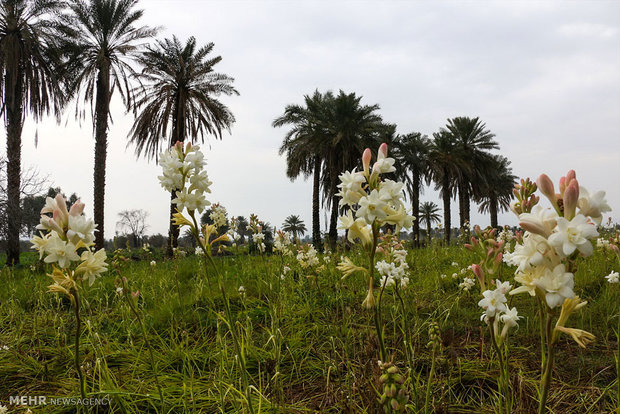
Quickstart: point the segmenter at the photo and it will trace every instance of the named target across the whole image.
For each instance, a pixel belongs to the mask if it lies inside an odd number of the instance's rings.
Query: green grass
[[[224,306],[212,272],[207,280],[200,259],[193,256],[177,260],[158,260],[154,269],[148,264],[152,258],[140,253],[141,259],[121,263],[118,274],[111,270],[83,292],[83,330],[81,349],[89,396],[110,397],[112,404],[89,409],[94,412],[160,413],[156,374],[162,384],[166,413],[241,412],[243,395],[231,335],[222,321]],[[282,258],[241,255],[214,258],[222,272],[232,310],[236,315],[253,387],[253,403],[257,412],[377,413],[378,347],[372,313],[360,308],[366,293],[365,281],[355,275],[343,282],[335,266],[338,254],[319,276],[317,285],[296,267],[280,281]],[[450,275],[477,260],[472,254],[460,247],[412,250],[408,256],[411,283],[404,294],[406,318],[412,337],[413,366],[409,366],[405,354],[403,312],[387,291],[382,306],[387,350],[401,370],[409,370],[410,413],[422,408],[431,362],[428,327],[433,320],[439,324],[442,342],[431,389],[432,413],[495,413],[498,369],[486,327],[479,321],[479,288],[461,293]],[[9,347],[0,351],[0,403],[7,404],[11,395],[79,396],[79,381],[73,365],[74,318],[69,300],[46,292],[50,281],[36,255],[26,254],[21,269],[3,269],[0,275],[0,345]],[[617,409],[617,375],[614,354],[618,348],[617,334],[620,288],[606,283],[603,276],[620,267],[616,260],[600,250],[582,262],[576,277],[576,293],[590,302],[583,311],[572,317],[568,325],[592,332],[598,339],[584,351],[565,335],[560,341],[548,407],[555,413],[610,413]],[[536,412],[540,364],[539,329],[533,300],[526,294],[510,299],[524,317],[510,336],[510,376],[518,413]],[[143,314],[155,361],[153,370],[139,323],[122,297],[115,292],[117,276],[126,277],[132,290],[140,290],[139,306]],[[30,407],[36,413],[74,413],[75,405]],[[502,267],[503,279],[511,279],[511,268]],[[237,292],[240,284],[246,288],[245,298]],[[14,412],[26,412],[24,406]]]

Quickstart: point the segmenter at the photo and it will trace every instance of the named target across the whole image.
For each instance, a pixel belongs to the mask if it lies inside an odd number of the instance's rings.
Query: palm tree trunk
[[[322,252],[322,245],[320,233],[320,206],[319,202],[320,184],[320,175],[321,159],[317,156],[314,161],[313,191],[312,210],[312,238],[314,247],[317,251]]]
[[[172,203],[172,199],[176,198],[175,191],[172,191],[171,194],[170,210],[169,223],[169,235],[167,247],[166,252],[168,257],[172,257],[174,253],[174,249],[178,247],[178,240],[180,232],[179,226],[172,223],[173,216],[176,212],[176,205]]]
[[[97,226],[97,231],[95,234],[95,243],[96,249],[100,249],[104,247],[104,215],[105,193],[105,182],[107,147],[107,140],[109,109],[110,95],[109,79],[110,77],[110,67],[109,62],[104,62],[99,69],[96,87],[95,122],[95,147],[94,170],[94,221]]]
[[[426,246],[429,247],[431,243],[431,223],[430,218],[428,219],[426,223],[427,225],[427,229]]]
[[[491,197],[490,201],[489,202],[489,209],[491,220],[491,227],[496,228],[498,227],[498,210],[497,201],[496,197]]]
[[[412,215],[416,218],[413,222],[413,231],[414,247],[419,248],[420,246],[420,232],[419,211],[419,207],[420,177],[416,174],[414,174],[412,179],[413,183],[411,198],[412,198]]]
[[[450,201],[449,176],[445,171],[443,176],[442,191],[443,200],[444,220],[444,238],[447,246],[450,244],[451,232],[451,220]]]
[[[466,218],[465,207],[466,201],[465,203],[466,192],[465,187],[463,183],[459,182],[458,187],[459,210],[459,227],[461,230],[464,226],[465,220]]]
[[[338,215],[339,203],[335,195],[336,193],[337,185],[335,180],[332,180],[330,189],[332,202],[329,233],[329,239],[330,249],[335,252],[337,241],[337,227]]]
[[[12,266],[20,263],[20,250],[19,237],[21,222],[20,190],[21,180],[21,140],[23,112],[22,104],[23,100],[22,75],[20,69],[16,68],[5,76],[5,96],[7,131],[7,219],[8,223],[7,234],[7,265]]]

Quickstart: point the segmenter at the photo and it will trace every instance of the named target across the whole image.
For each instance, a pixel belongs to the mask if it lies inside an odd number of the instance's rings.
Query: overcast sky
[[[238,120],[221,142],[210,138],[204,148],[213,189],[210,200],[222,203],[233,216],[255,214],[278,227],[288,214],[299,214],[311,228],[311,181],[290,182],[285,175],[285,161],[277,152],[286,130],[271,128],[272,120],[283,112],[286,103],[302,103],[304,93],[340,89],[363,96],[363,104],[379,104],[384,121],[397,124],[397,133],[420,132],[429,136],[446,123],[446,119],[458,116],[479,116],[493,133],[518,176],[534,178],[544,171],[556,181],[570,169],[575,169],[580,183],[591,190],[606,189],[615,222],[620,218],[620,8],[620,1],[551,2],[547,1],[414,2],[308,1],[183,1],[143,0],[144,24],[164,27],[158,38],[176,36],[183,40],[194,35],[200,45],[215,42],[214,54],[224,57],[215,69],[234,78],[240,97],[221,97]],[[114,99],[109,137],[106,185],[106,237],[113,237],[119,210],[142,209],[149,211],[149,233],[167,233],[169,197],[156,180],[160,170],[153,161],[135,158],[133,148],[126,148],[126,137],[134,118]],[[81,126],[71,118],[70,109],[59,126],[52,119],[36,125],[28,118],[23,133],[23,166],[35,165],[67,193],[77,192],[87,204],[87,213],[92,216],[93,128],[87,119]],[[472,222],[488,226],[489,216],[481,216],[472,205]],[[421,200],[441,203],[437,194],[428,188]],[[502,214],[499,223],[516,224],[511,214]],[[452,210],[455,224],[458,209],[455,201]]]

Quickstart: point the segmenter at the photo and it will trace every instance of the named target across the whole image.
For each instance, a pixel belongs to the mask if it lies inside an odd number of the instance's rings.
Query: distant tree
[[[466,222],[470,222],[470,200],[481,192],[485,179],[493,174],[485,166],[485,162],[490,156],[489,150],[498,149],[500,145],[494,140],[495,136],[478,117],[473,118],[465,117],[456,117],[448,120],[446,127],[442,131],[449,135],[457,148],[462,166],[460,173],[456,177],[456,188],[459,200],[460,229],[464,227]]]
[[[116,224],[117,229],[122,233],[130,236],[134,247],[138,247],[143,239],[145,231],[148,227],[146,220],[148,216],[148,212],[141,209],[134,209],[132,210],[124,210],[119,213],[118,212],[119,220]]]
[[[247,219],[243,216],[237,216],[238,225],[237,232],[238,233],[240,237],[240,241],[242,244],[245,243],[246,237],[250,238],[252,233],[249,227],[249,223]]]
[[[282,225],[282,229],[283,231],[291,233],[296,241],[298,241],[300,236],[304,235],[307,229],[303,221],[298,215],[289,215],[285,220]]]
[[[398,136],[394,144],[394,157],[398,160],[397,165],[397,171],[406,185],[406,189],[412,204],[412,215],[417,218],[413,223],[413,237],[415,246],[419,248],[419,231],[420,227],[419,212],[419,200],[420,194],[423,190],[423,184],[426,180],[429,173],[429,167],[428,156],[430,149],[430,141],[426,135],[416,132]]]
[[[433,202],[425,202],[420,206],[419,218],[420,224],[424,223],[426,224],[427,240],[427,246],[431,239],[431,227],[433,223],[438,223],[441,221],[441,217],[439,213],[439,207]]]
[[[20,234],[29,237],[34,233],[34,229],[40,222],[40,211],[45,204],[44,188],[48,185],[48,176],[42,176],[35,167],[29,167],[21,171],[20,185],[21,213],[21,219]],[[0,156],[0,239],[7,240],[9,227],[8,222],[9,218],[7,209],[8,203],[7,174],[7,163],[6,158]]]
[[[508,211],[513,194],[512,194],[517,178],[512,172],[510,165],[510,161],[505,157],[498,155],[493,155],[486,160],[484,170],[488,172],[483,184],[479,190],[479,196],[475,199],[480,203],[479,208],[480,213],[490,212],[491,226],[497,229],[498,225],[498,211]]]

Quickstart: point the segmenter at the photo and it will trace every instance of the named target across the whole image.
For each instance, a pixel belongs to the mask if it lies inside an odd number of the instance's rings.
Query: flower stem
[[[375,328],[376,328],[379,345],[380,355],[380,360],[386,363],[387,355],[383,338],[383,332],[380,311],[383,288],[381,290],[378,301],[374,307],[374,314]],[[370,252],[369,253],[369,290],[371,293],[374,285],[375,256],[378,240],[378,228],[373,224],[372,228],[373,236],[373,240]]]
[[[508,378],[508,371],[507,360],[505,361],[504,355],[497,342],[495,330],[491,322],[489,325],[492,343],[495,350],[498,356],[500,368],[499,372],[500,374],[498,385],[498,390],[500,395],[499,402],[499,412],[504,411],[508,414],[511,414],[510,401],[510,392]]]
[[[547,350],[547,354],[544,372],[541,385],[541,392],[538,413],[543,414],[546,412],[546,403],[549,389],[552,378],[552,373],[554,362],[554,347],[552,341],[552,319],[550,315],[546,315],[546,328]]]
[[[82,399],[86,399],[86,387],[84,375],[81,368],[80,359],[80,343],[81,329],[80,306],[79,295],[77,289],[71,289],[71,293],[74,299],[74,312],[76,321],[75,344],[75,367],[77,371],[80,382],[80,391]]]

